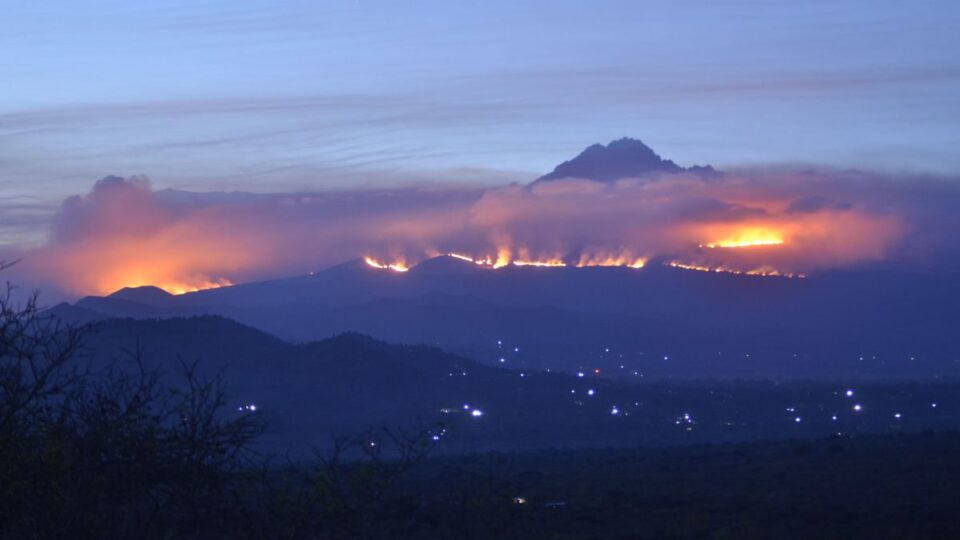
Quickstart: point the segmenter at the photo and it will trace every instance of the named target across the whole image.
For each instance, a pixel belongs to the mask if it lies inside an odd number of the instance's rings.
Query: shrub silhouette
[[[420,428],[410,432],[383,427],[349,437],[333,437],[331,451],[308,463],[273,464],[250,447],[265,427],[258,414],[228,414],[226,394],[219,378],[201,379],[195,365],[185,365],[179,384],[168,386],[158,370],[145,368],[138,349],[130,352],[130,365],[95,369],[89,365],[83,339],[94,327],[63,324],[60,319],[42,314],[35,292],[19,303],[14,298],[15,288],[8,284],[0,296],[0,538],[259,538],[398,537],[397,524],[415,530],[416,502],[393,493],[394,483],[430,452],[430,438],[441,428]]]
[[[219,380],[200,380],[193,366],[185,366],[182,385],[163,387],[159,372],[146,370],[134,351],[134,369],[94,370],[84,364],[83,338],[91,328],[66,325],[39,312],[36,292],[18,304],[13,297],[14,288],[8,284],[0,299],[0,534],[3,538],[81,536],[100,538],[175,535],[200,535],[215,531],[219,521],[237,519],[235,500],[245,493],[257,458],[248,445],[263,429],[256,415],[227,418],[222,412],[226,399]]]

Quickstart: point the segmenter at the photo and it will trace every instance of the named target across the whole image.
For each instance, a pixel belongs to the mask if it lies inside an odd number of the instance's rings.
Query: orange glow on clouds
[[[761,246],[783,245],[784,241],[782,233],[773,230],[761,228],[746,228],[738,231],[732,235],[710,243],[703,244],[703,247],[712,248],[737,248]]]
[[[892,197],[876,202],[880,188],[861,189],[858,179],[769,177],[761,174],[755,177],[731,177],[703,182],[689,177],[662,177],[655,182],[623,181],[611,185],[562,181],[553,186],[512,186],[472,191],[442,190],[405,190],[299,195],[255,195],[234,199],[224,194],[169,199],[143,182],[119,179],[98,183],[89,194],[69,200],[58,215],[48,245],[18,254],[25,262],[13,270],[29,269],[30,277],[74,295],[107,294],[126,286],[156,285],[175,294],[253,280],[294,275],[364,257],[368,266],[401,273],[428,257],[443,254],[493,270],[510,266],[643,268],[655,259],[685,269],[758,275],[800,276],[821,270],[890,259],[906,238],[922,238],[909,221],[918,219]],[[812,192],[825,194],[829,203],[794,204]],[[911,242],[908,247],[919,250],[925,245]]]
[[[209,250],[203,247],[207,242],[199,241],[188,247],[176,248],[169,244],[169,238],[162,236],[143,240],[118,239],[98,245],[83,243],[71,249],[59,252],[49,257],[58,268],[75,269],[71,276],[76,284],[75,291],[80,294],[94,294],[105,295],[126,287],[156,286],[172,294],[181,294],[194,291],[231,285],[232,281],[219,272],[248,263],[245,255],[226,252],[211,245]],[[84,273],[75,272],[83,268]]]

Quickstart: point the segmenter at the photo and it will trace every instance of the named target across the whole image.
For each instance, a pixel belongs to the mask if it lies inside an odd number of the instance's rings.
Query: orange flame
[[[668,266],[681,269],[705,272],[727,273],[734,274],[742,274],[756,276],[776,277],[799,278],[805,278],[806,274],[796,273],[782,272],[770,266],[763,266],[745,271],[725,266],[708,266],[685,263],[674,260],[666,263]]]
[[[516,251],[518,257],[514,258],[514,251],[506,246],[497,249],[496,256],[492,255],[477,257],[460,252],[440,252],[433,250],[428,250],[427,255],[431,257],[440,255],[450,257],[484,267],[495,269],[503,268],[507,266],[557,268],[569,266],[584,267],[624,267],[636,269],[643,268],[649,260],[645,257],[637,257],[627,252],[614,253],[594,252],[581,254],[576,263],[570,263],[568,258],[556,256],[545,257],[539,256],[532,256],[530,250],[523,248]],[[365,257],[365,262],[372,267],[380,269],[388,269],[402,272],[410,269],[405,262],[386,263],[371,257]]]
[[[202,280],[188,284],[184,283],[173,282],[157,284],[153,283],[140,283],[124,285],[127,287],[134,287],[148,285],[152,285],[162,289],[171,294],[177,295],[209,289],[232,286],[233,284],[230,280],[224,279],[219,279],[215,281]]]
[[[472,257],[456,253],[447,253],[446,255],[454,258],[469,262],[477,262]]]
[[[363,257],[366,264],[372,267],[380,269],[387,269],[398,272],[405,272],[409,270],[409,267],[402,261],[391,263],[384,263],[369,257]]]
[[[712,248],[739,248],[761,246],[783,245],[785,242],[781,233],[770,229],[762,228],[746,228],[738,231],[732,235],[711,243],[701,245],[701,247]]]
[[[230,286],[234,285],[231,281],[223,278],[213,280],[206,278],[198,278],[191,280],[156,280],[145,277],[140,278],[126,276],[119,279],[108,278],[102,281],[96,292],[103,294],[108,294],[124,288],[133,288],[147,286],[154,286],[174,295],[178,295],[203,290]]]
[[[499,248],[498,251],[496,261],[492,264],[493,268],[500,268],[505,266],[509,264],[511,257],[511,253],[509,248]]]
[[[72,289],[78,294],[92,294],[105,295],[127,287],[155,286],[175,295],[207,289],[229,286],[234,283],[213,270],[218,262],[228,272],[237,262],[245,262],[245,254],[237,255],[235,251],[224,252],[202,243],[192,250],[172,251],[161,241],[137,242],[123,239],[93,247],[82,244],[75,249],[64,249],[52,259],[49,267],[79,269],[70,276],[77,280]]]
[[[548,267],[564,267],[568,265],[564,262],[559,260],[548,260],[544,261],[528,260],[515,260],[511,263],[516,266]]]
[[[606,255],[591,254],[583,253],[580,257],[576,265],[578,267],[591,267],[595,266],[606,267],[627,267],[637,269],[642,268],[646,265],[647,259],[643,257],[634,257],[626,253],[622,253],[615,255],[606,254]]]

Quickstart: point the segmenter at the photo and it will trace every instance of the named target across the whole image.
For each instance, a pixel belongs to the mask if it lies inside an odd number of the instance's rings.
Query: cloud
[[[269,194],[154,191],[145,177],[104,177],[87,194],[66,199],[53,221],[46,245],[22,251],[18,272],[40,285],[74,295],[108,293],[124,286],[153,284],[177,291],[304,273],[363,256],[411,264],[437,253],[458,252],[481,258],[559,259],[573,263],[584,258],[629,257],[744,270],[771,269],[792,273],[808,273],[885,261],[919,269],[957,270],[960,252],[953,235],[960,225],[954,210],[960,203],[960,179],[889,176],[853,171],[783,169],[729,171],[724,177],[707,180],[690,174],[664,175],[654,181],[628,179],[609,184],[563,179],[533,186],[465,187],[452,181],[449,186]],[[759,240],[771,245],[742,248],[720,246]]]
[[[841,201],[832,201],[824,197],[815,195],[801,197],[791,202],[787,208],[787,212],[802,213],[817,212],[825,209],[840,210],[849,210],[852,206],[850,203]]]

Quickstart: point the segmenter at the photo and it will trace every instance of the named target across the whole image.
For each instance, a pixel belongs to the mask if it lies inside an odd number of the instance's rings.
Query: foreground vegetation
[[[257,454],[251,447],[265,428],[258,415],[226,414],[224,391],[217,379],[205,380],[188,363],[176,383],[134,361],[134,369],[95,369],[85,362],[84,327],[66,327],[38,313],[35,298],[16,306],[9,293],[0,297],[0,538],[585,538],[960,537],[953,486],[960,480],[960,433],[869,436],[801,442],[774,442],[643,450],[553,450],[508,454],[492,453],[464,456],[429,456],[437,425],[410,431],[379,429],[332,441],[332,450],[299,462]]]

